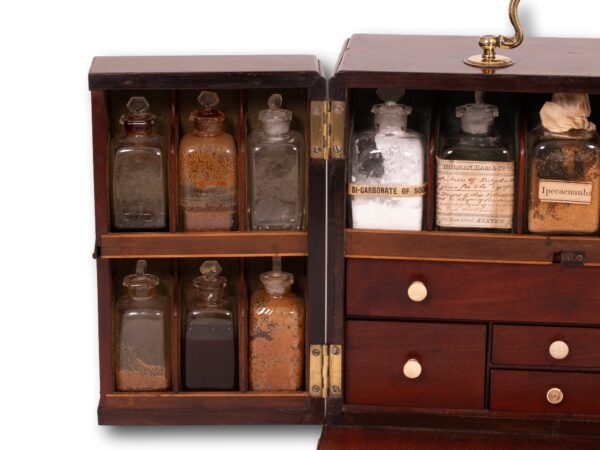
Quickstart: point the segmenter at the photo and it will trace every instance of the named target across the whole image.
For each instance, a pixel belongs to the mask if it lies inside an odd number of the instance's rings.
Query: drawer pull
[[[403,372],[406,377],[410,379],[416,379],[421,375],[422,371],[422,367],[418,360],[414,359],[409,359],[405,364],[403,368]]]
[[[547,401],[551,404],[556,405],[560,404],[563,400],[564,399],[564,395],[560,388],[552,388],[550,389],[549,389],[546,395]]]
[[[556,360],[562,360],[566,358],[569,354],[569,347],[566,342],[558,340],[552,343],[549,348],[549,352],[552,358]]]
[[[420,281],[415,281],[411,283],[407,291],[409,299],[415,302],[421,302],[426,299],[427,295],[427,289],[424,283]]]

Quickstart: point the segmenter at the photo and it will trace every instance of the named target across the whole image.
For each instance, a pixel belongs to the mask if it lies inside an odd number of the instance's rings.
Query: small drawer
[[[347,259],[346,279],[347,314],[351,316],[415,318],[457,319],[464,320],[544,322],[557,323],[592,324],[600,322],[600,284],[595,281],[600,275],[600,268],[585,267],[569,268],[556,264],[542,266],[507,264],[493,264],[356,259]]]
[[[495,325],[493,329],[493,343],[492,360],[494,364],[533,366],[560,367],[600,368],[600,329],[559,327],[539,327]]]
[[[381,322],[351,320],[346,323],[345,360],[345,402],[349,404],[433,408],[470,409],[481,409],[484,405],[485,357],[486,345],[486,325],[433,324],[425,323]]]
[[[600,374],[564,372],[514,371],[492,370],[490,409],[497,411],[532,412],[563,414],[582,414],[589,415],[600,414]]]

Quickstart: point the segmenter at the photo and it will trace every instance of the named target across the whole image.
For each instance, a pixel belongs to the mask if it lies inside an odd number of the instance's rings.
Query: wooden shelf
[[[585,266],[600,266],[600,237],[519,235],[509,234],[443,232],[422,232],[345,229],[345,257],[351,258],[403,259],[410,260],[480,262],[535,264],[551,264],[559,252],[585,252]]]
[[[209,257],[256,257],[277,255],[286,256],[307,256],[307,232],[222,232],[190,233],[184,232],[166,233],[119,233],[101,234],[100,239],[100,257],[104,259],[113,258],[135,258],[139,257],[150,258]]]

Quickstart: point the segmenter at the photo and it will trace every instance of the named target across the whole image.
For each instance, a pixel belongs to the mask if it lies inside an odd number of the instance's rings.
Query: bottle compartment
[[[189,89],[185,90],[107,90],[104,102],[105,111],[99,111],[98,115],[105,115],[108,131],[107,165],[108,175],[107,203],[112,209],[113,150],[111,147],[113,139],[123,134],[123,127],[119,122],[120,117],[126,112],[126,104],[131,96],[144,96],[150,104],[150,111],[156,116],[153,129],[167,140],[168,146],[165,156],[167,161],[168,225],[164,228],[153,230],[125,230],[117,229],[112,218],[106,228],[114,234],[144,231],[156,232],[165,231],[175,232],[183,230],[183,222],[179,207],[181,194],[178,190],[178,155],[180,143],[185,134],[193,131],[193,125],[189,119],[191,113],[199,108],[197,98],[202,89]],[[225,116],[224,131],[232,136],[237,150],[237,197],[234,226],[231,231],[249,231],[248,220],[247,191],[250,178],[247,166],[247,146],[249,134],[260,127],[258,117],[259,111],[266,109],[269,96],[275,93],[281,94],[283,98],[282,108],[291,110],[293,115],[291,129],[297,131],[304,138],[304,153],[301,159],[303,170],[300,189],[303,193],[304,219],[301,229],[305,231],[307,222],[306,211],[306,192],[308,168],[308,145],[309,141],[307,121],[308,115],[307,89],[286,89],[252,89],[248,90],[228,89],[211,90],[217,93],[220,101],[217,107]],[[223,162],[216,157],[211,172],[225,170],[218,165]]]
[[[530,150],[532,143],[532,130],[540,124],[539,112],[544,102],[551,100],[551,93],[541,94],[485,91],[483,102],[499,106],[500,114],[495,121],[495,127],[513,149],[515,162],[513,227],[508,233],[500,233],[484,230],[440,229],[436,224],[436,156],[444,145],[445,137],[458,132],[461,120],[455,117],[455,107],[474,102],[474,91],[448,91],[408,90],[401,102],[414,108],[408,120],[408,128],[419,132],[427,141],[427,170],[425,178],[428,184],[427,195],[424,204],[422,231],[363,229],[352,229],[352,197],[345,193],[346,203],[342,217],[346,224],[345,237],[345,253],[347,257],[358,258],[364,257],[419,258],[440,260],[493,261],[540,263],[546,264],[563,260],[565,251],[585,251],[584,264],[600,264],[599,254],[595,248],[593,236],[567,236],[529,233],[528,228]],[[347,126],[348,132],[346,181],[351,182],[351,145],[354,134],[373,126],[373,118],[370,109],[373,105],[382,102],[376,96],[374,88],[353,88],[348,90]],[[600,95],[590,95],[592,114],[588,120],[597,124],[600,119]]]
[[[235,362],[230,364],[223,358],[215,357],[220,352],[231,351],[231,343],[222,338],[222,327],[216,331],[215,323],[207,324],[220,335],[203,336],[205,342],[193,341],[196,350],[203,348],[212,350],[211,361],[205,360],[206,365],[214,370],[203,371],[198,360],[192,360],[192,369],[199,373],[204,373],[209,380],[215,381],[214,373],[219,372],[218,382],[230,368],[233,372],[233,388],[227,390],[195,388],[187,388],[186,370],[190,360],[186,355],[187,346],[191,341],[186,339],[186,328],[188,313],[197,306],[198,294],[193,281],[200,275],[199,268],[206,259],[147,259],[147,273],[159,276],[160,282],[155,294],[164,296],[169,300],[168,321],[164,326],[170,328],[166,350],[168,360],[164,372],[170,374],[168,389],[144,390],[118,390],[118,384],[121,364],[116,359],[117,331],[117,300],[128,293],[122,282],[126,276],[135,272],[136,259],[116,259],[109,262],[109,270],[112,286],[110,297],[106,299],[110,304],[112,323],[112,332],[110,352],[112,363],[111,387],[108,396],[114,398],[138,397],[142,395],[159,396],[181,394],[188,398],[208,396],[218,393],[227,396],[235,393],[263,397],[267,396],[288,397],[309,397],[304,387],[308,371],[309,325],[309,311],[306,275],[306,258],[294,258],[282,258],[282,271],[294,274],[292,292],[301,298],[305,309],[303,334],[304,348],[302,360],[301,387],[297,390],[252,390],[249,385],[250,371],[250,300],[252,295],[261,285],[259,280],[260,274],[271,270],[272,258],[221,258],[217,260],[222,268],[221,275],[227,278],[226,296],[233,315],[233,323],[235,327]],[[153,334],[140,330],[143,345]]]

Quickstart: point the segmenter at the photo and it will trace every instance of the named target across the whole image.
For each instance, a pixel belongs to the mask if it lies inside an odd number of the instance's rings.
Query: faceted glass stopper
[[[218,261],[212,260],[208,260],[203,262],[199,269],[201,274],[206,277],[214,278],[214,277],[219,275],[223,271]]]
[[[473,134],[484,134],[489,132],[493,124],[495,118],[499,116],[499,110],[497,106],[489,104],[483,102],[483,91],[475,91],[475,103],[463,105],[456,108],[456,117],[462,119],[462,128],[465,132]]]
[[[268,109],[271,111],[276,111],[280,109],[282,104],[282,96],[279,94],[274,94],[269,97],[267,104],[268,104]]]
[[[413,107],[397,103],[405,96],[405,89],[395,89],[379,88],[376,92],[377,96],[385,103],[373,105],[371,112],[375,114],[391,114],[405,116],[410,115]]]
[[[380,88],[376,90],[377,96],[384,102],[387,104],[396,104],[404,97],[406,90],[404,89]]]
[[[140,115],[146,112],[149,108],[149,104],[145,97],[141,96],[134,96],[129,99],[126,106],[129,112],[134,115]]]
[[[269,134],[278,134],[283,133],[289,130],[289,123],[292,119],[292,111],[281,108],[283,100],[281,95],[276,93],[271,95],[268,99],[267,103],[268,109],[262,110],[259,113],[259,120],[263,122],[270,122],[271,124],[265,131]],[[285,123],[274,123],[276,122],[287,122]]]
[[[201,107],[205,109],[211,109],[219,104],[220,100],[216,92],[210,91],[202,91],[197,98],[197,100]]]

